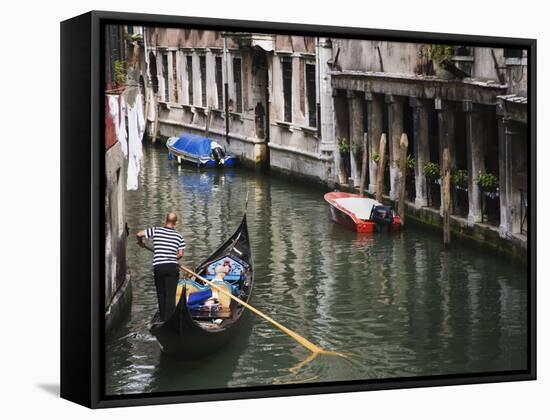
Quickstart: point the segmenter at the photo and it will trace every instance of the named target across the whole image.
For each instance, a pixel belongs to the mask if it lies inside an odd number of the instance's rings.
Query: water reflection
[[[256,267],[256,282],[252,304],[321,347],[355,354],[350,360],[322,355],[294,374],[288,370],[308,357],[309,353],[281,331],[253,316],[234,343],[222,352],[201,361],[175,362],[161,356],[157,343],[148,331],[148,322],[157,308],[149,256],[131,241],[128,246],[128,265],[132,271],[134,293],[131,315],[107,340],[107,393],[123,393],[203,389],[293,383],[521,369],[526,367],[526,268],[456,243],[449,252],[443,249],[439,236],[410,225],[403,232],[375,235],[359,235],[330,222],[327,206],[318,190],[238,169],[230,171],[198,171],[169,162],[162,148],[146,148],[139,191],[127,193],[127,219],[132,232],[160,222],[169,209],[180,214],[180,230],[187,240],[186,265],[196,265],[232,233],[241,218],[247,191],[249,226]]]

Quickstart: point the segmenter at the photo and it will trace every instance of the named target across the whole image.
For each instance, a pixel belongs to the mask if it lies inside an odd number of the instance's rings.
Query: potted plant
[[[490,193],[494,193],[497,191],[499,183],[497,177],[493,174],[489,172],[485,172],[487,173],[480,174],[476,181],[479,187],[483,192]]]
[[[126,61],[122,60],[115,60],[113,63],[114,76],[113,85],[113,90],[122,92],[126,84],[127,72],[127,65]]]
[[[350,144],[349,140],[345,137],[341,136],[342,137],[337,137],[337,146],[341,156],[341,175],[346,179],[342,179],[342,176],[340,176],[340,182],[343,183],[347,182],[347,178],[350,174]]]
[[[422,173],[426,178],[428,182],[427,183],[428,197],[430,201],[430,205],[439,205],[440,190],[438,185],[440,177],[440,164],[433,162],[426,162],[422,168]]]
[[[352,146],[352,150],[354,155],[357,159],[361,159],[363,152],[363,145],[360,143],[353,143]]]
[[[451,180],[455,187],[456,188],[464,190],[467,190],[468,184],[468,174],[467,170],[460,169],[456,169],[452,171],[452,173]]]
[[[495,175],[489,172],[480,173],[476,181],[482,193],[482,221],[494,222],[498,222],[498,216],[494,216],[499,213],[499,201],[498,188],[499,184],[498,179]]]
[[[429,180],[434,181],[440,179],[440,166],[438,163],[432,162],[426,162],[423,167],[422,169],[423,173]]]

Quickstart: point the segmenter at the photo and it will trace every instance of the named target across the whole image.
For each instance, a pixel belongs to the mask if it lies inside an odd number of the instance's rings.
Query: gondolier
[[[153,267],[155,284],[157,292],[160,320],[165,321],[171,316],[175,309],[175,298],[179,274],[179,270],[177,262],[184,254],[184,250],[186,245],[183,236],[175,229],[177,222],[177,215],[173,212],[166,214],[165,224],[161,227],[150,227],[137,233],[137,239],[140,246],[145,247],[144,238],[153,239],[154,247]]]
[[[183,298],[186,294],[188,299],[180,298],[175,311],[169,319],[163,322],[156,316],[152,319],[150,330],[158,341],[163,352],[172,356],[186,359],[204,356],[209,353],[222,349],[239,331],[239,326],[247,313],[244,306],[235,303],[231,296],[247,304],[252,294],[254,278],[254,266],[245,214],[238,228],[224,243],[192,271],[184,268],[188,275],[195,272],[196,276],[184,277],[177,288]],[[217,297],[218,302],[205,302],[211,296]]]

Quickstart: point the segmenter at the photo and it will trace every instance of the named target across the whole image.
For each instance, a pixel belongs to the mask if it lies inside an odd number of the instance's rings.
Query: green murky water
[[[289,370],[310,354],[285,334],[259,318],[253,316],[231,345],[213,356],[199,361],[175,362],[162,356],[158,344],[148,331],[148,324],[156,309],[156,298],[151,266],[151,255],[137,246],[131,237],[128,246],[128,266],[132,273],[133,297],[131,312],[106,341],[106,392],[112,394],[208,389],[257,385],[402,377],[525,369],[527,361],[527,272],[525,267],[455,241],[451,251],[444,251],[439,234],[410,225],[400,233],[369,236],[352,232],[331,222],[322,190],[240,169],[208,172],[182,167],[168,160],[165,148],[148,146],[145,151],[139,191],[127,193],[127,218],[131,232],[161,223],[166,212],[172,210],[180,215],[179,229],[188,243],[186,263],[193,266],[210,254],[237,226],[241,219],[247,189],[249,193],[248,214],[256,277],[253,304],[283,324],[325,348],[355,354],[350,360],[322,355],[293,374]]]

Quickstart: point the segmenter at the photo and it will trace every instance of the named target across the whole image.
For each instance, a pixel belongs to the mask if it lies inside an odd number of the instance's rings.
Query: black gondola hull
[[[238,332],[240,324],[246,321],[249,316],[248,312],[243,312],[237,321],[230,326],[232,327],[219,331],[208,331],[198,325],[189,315],[186,307],[176,310],[180,312],[180,321],[174,320],[174,324],[152,324],[151,331],[159,343],[163,352],[166,354],[179,359],[195,359],[207,356],[221,350],[226,347]]]
[[[158,312],[153,319],[150,330],[159,343],[163,352],[175,358],[199,358],[213,353],[225,347],[237,333],[241,324],[249,317],[249,311],[234,302],[231,303],[232,318],[222,327],[213,326],[209,329],[202,326],[191,315],[186,304],[185,298],[181,298],[172,316],[166,322],[158,322]],[[215,252],[195,269],[196,274],[201,274],[211,262],[223,257],[232,255],[241,259],[248,264],[247,284],[247,295],[245,301],[250,302],[253,286],[253,262],[250,248],[246,217],[245,214],[237,231]]]

